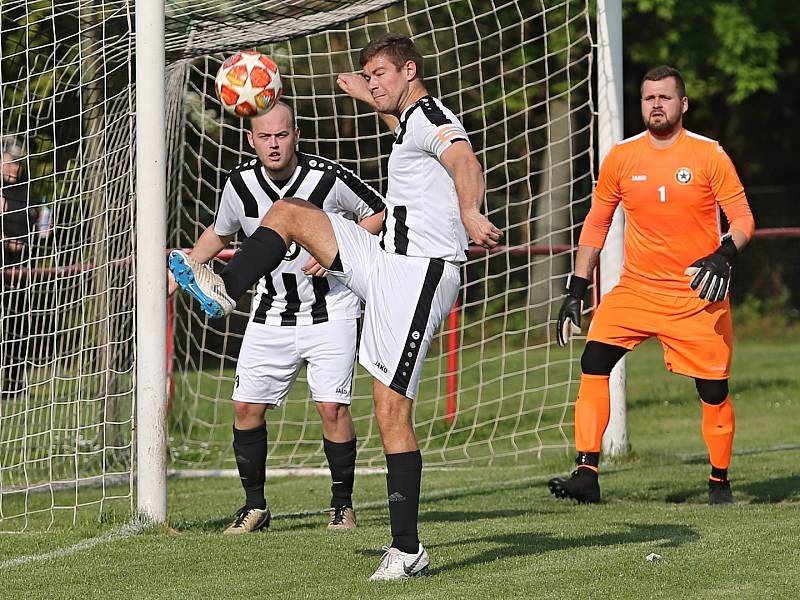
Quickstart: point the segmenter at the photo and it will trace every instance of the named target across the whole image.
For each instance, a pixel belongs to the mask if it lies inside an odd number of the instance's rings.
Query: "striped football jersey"
[[[280,187],[268,177],[264,168],[257,159],[246,161],[232,170],[224,187],[213,230],[220,236],[235,235],[240,229],[249,237],[260,225],[261,221],[274,202],[282,198],[296,197],[307,200],[325,211],[338,213],[354,220],[359,220],[384,210],[383,196],[350,170],[335,162],[314,155],[298,152],[298,164],[291,178]],[[334,277],[309,277],[302,272],[302,267],[311,255],[304,249],[292,243],[279,267],[258,282],[251,309],[251,320],[258,323],[287,326],[302,325],[337,320],[358,318],[360,314],[360,301],[353,293]]]

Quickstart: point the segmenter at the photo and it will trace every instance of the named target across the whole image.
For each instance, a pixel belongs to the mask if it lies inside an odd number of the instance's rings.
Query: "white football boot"
[[[206,314],[213,318],[221,318],[230,314],[236,306],[236,302],[227,295],[223,279],[212,270],[210,266],[199,263],[189,255],[180,250],[173,250],[169,257],[169,268],[179,286],[197,300]]]
[[[420,543],[417,553],[405,553],[394,547],[383,547],[385,552],[377,569],[369,579],[371,581],[380,581],[401,580],[424,575],[428,568],[430,563],[429,555]]]

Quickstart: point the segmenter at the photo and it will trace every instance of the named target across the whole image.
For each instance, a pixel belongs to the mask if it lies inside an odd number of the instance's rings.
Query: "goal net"
[[[133,344],[133,244],[132,53],[131,6],[123,2],[11,1],[0,3],[0,135],[2,139],[2,182],[0,186],[0,380],[0,529],[13,531],[63,520],[74,523],[80,512],[96,515],[116,505],[129,512],[131,504],[131,454],[135,348]]]
[[[243,28],[208,25],[213,36],[202,26],[188,24],[187,40],[204,52],[171,63],[168,90],[170,155],[174,160],[170,192],[169,246],[187,248],[213,220],[228,169],[255,156],[245,137],[247,122],[223,113],[213,92],[213,79],[227,51],[252,46],[276,60],[283,75],[285,98],[295,107],[301,135],[300,149],[341,162],[385,192],[387,160],[394,137],[370,108],[347,97],[336,88],[336,74],[360,70],[357,53],[370,38],[389,30],[410,35],[425,55],[427,87],[461,118],[487,177],[487,214],[504,231],[503,250],[492,255],[474,248],[463,271],[464,283],[459,306],[436,339],[426,363],[415,409],[416,429],[427,465],[445,465],[531,458],[551,448],[564,452],[571,438],[568,408],[575,365],[571,353],[554,351],[549,327],[558,308],[570,262],[577,204],[587,204],[591,186],[591,49],[589,13],[584,2],[532,2],[528,0],[409,1],[389,4],[364,16],[340,19],[335,9],[323,27],[317,14]],[[223,321],[207,320],[196,304],[181,295],[172,316],[174,349],[171,418],[171,464],[176,469],[235,469],[231,444],[233,373],[249,309]],[[302,377],[282,408],[268,412],[269,467],[319,467],[325,464],[319,420]],[[372,416],[371,379],[359,368],[352,406],[358,439],[359,465],[384,465],[379,434]],[[362,3],[340,7],[339,12],[362,11],[370,5]],[[298,36],[297,27],[313,31]]]
[[[566,453],[572,436],[570,407],[579,370],[574,349],[557,349],[551,333],[578,229],[588,207],[593,171],[592,22],[588,0],[312,0],[166,1],[168,192],[168,247],[188,248],[213,220],[228,170],[253,155],[245,136],[247,123],[223,113],[213,91],[213,78],[223,58],[237,50],[254,47],[275,59],[281,69],[286,100],[294,105],[301,131],[300,149],[339,161],[385,193],[387,160],[393,139],[373,111],[338,92],[335,74],[359,70],[358,51],[370,38],[389,30],[410,35],[426,57],[426,86],[462,119],[487,178],[486,213],[505,232],[499,252],[470,251],[458,304],[430,349],[415,407],[416,431],[428,466],[528,460],[549,451]],[[5,159],[21,166],[19,181],[2,180],[2,322],[3,397],[0,401],[0,530],[18,530],[133,508],[135,348],[134,149],[135,145],[133,0],[11,0],[0,3],[0,123]],[[210,322],[184,295],[165,302],[168,311],[169,467],[174,470],[221,471],[235,468],[231,444],[233,373],[248,313]],[[268,413],[270,448],[268,468],[323,467],[322,430],[302,375],[285,405]],[[380,436],[372,417],[371,384],[359,368],[352,402],[361,466],[383,465]],[[225,254],[213,264],[221,269]]]

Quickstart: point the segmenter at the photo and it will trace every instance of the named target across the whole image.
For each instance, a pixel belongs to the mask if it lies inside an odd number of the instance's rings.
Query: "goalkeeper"
[[[581,303],[617,205],[621,202],[625,217],[624,264],[619,283],[603,298],[592,320],[581,362],[581,380],[575,407],[576,468],[569,478],[552,479],[548,485],[554,496],[590,503],[599,502],[598,467],[602,436],[609,420],[609,375],[620,358],[653,335],[662,343],[667,370],[694,378],[702,409],[702,433],[710,457],[709,504],[733,503],[728,473],[735,428],[734,411],[728,390],[733,338],[728,289],[733,263],[754,232],[754,221],[734,165],[717,142],[683,129],[682,118],[689,106],[680,72],[669,67],[657,67],[646,73],[641,86],[641,108],[646,131],[618,143],[609,153],[601,168],[590,211],[581,232],[574,270],[557,322],[557,341],[563,347],[573,333],[580,333]],[[719,207],[730,224],[728,233],[720,238]]]

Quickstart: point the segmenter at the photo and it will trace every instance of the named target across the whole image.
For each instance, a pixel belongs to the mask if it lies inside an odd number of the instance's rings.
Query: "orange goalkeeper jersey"
[[[714,251],[720,244],[720,207],[724,211],[731,229],[738,229],[750,237],[755,227],[742,185],[728,156],[716,141],[683,130],[675,142],[667,148],[655,148],[646,132],[619,142],[608,154],[601,167],[591,209],[583,226],[579,244],[599,248],[603,246],[617,203],[622,202],[625,217],[624,262],[620,283],[677,296],[696,296],[684,271],[690,264]]]

